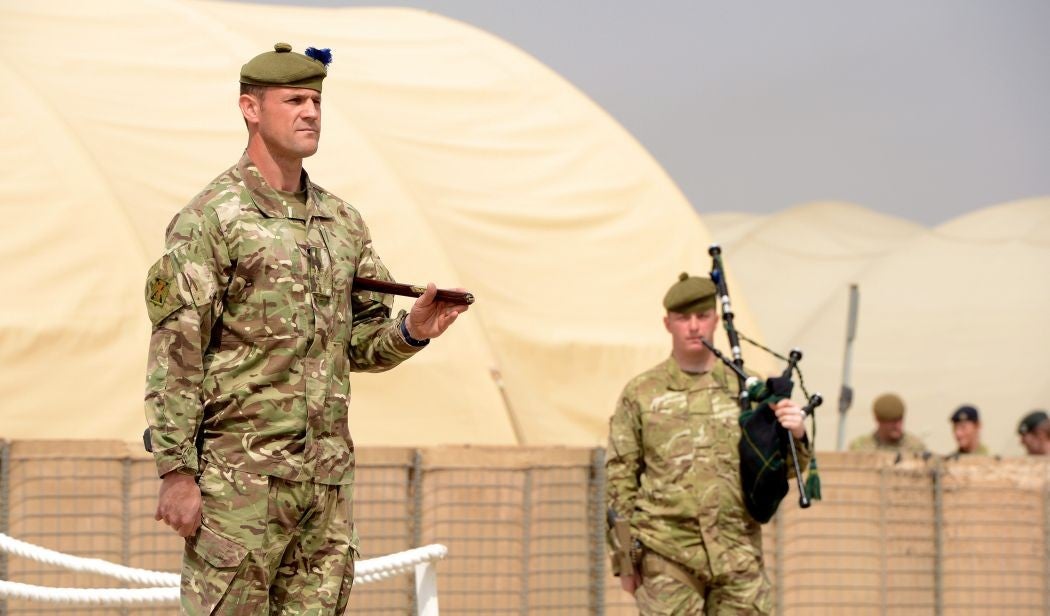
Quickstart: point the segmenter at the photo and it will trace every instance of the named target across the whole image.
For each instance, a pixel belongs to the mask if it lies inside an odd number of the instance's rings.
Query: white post
[[[415,577],[417,608],[416,616],[439,616],[436,574],[436,567],[434,562],[423,562],[415,566]]]

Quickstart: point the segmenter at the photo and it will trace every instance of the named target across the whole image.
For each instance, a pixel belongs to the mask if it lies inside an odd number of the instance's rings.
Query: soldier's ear
[[[261,106],[261,101],[256,97],[250,94],[241,94],[238,101],[241,112],[246,122],[250,124],[258,124]]]

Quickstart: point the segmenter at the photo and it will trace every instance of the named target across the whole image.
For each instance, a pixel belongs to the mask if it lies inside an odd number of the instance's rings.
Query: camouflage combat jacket
[[[901,439],[896,443],[885,443],[878,439],[877,433],[873,433],[858,437],[851,442],[849,446],[850,451],[862,452],[881,451],[900,452],[920,454],[924,453],[926,450],[924,443],[918,438],[908,433],[904,433]]]
[[[307,205],[288,199],[268,186],[246,152],[239,162],[218,177],[173,219],[167,230],[166,252],[150,269],[146,285],[146,303],[152,326],[145,401],[158,473],[198,471],[198,456],[226,468],[294,480],[334,485],[353,483],[354,449],[348,428],[349,371],[387,371],[420,349],[409,344],[400,332],[400,316],[391,319],[389,296],[351,289],[354,275],[390,280],[389,273],[373,251],[368,230],[357,210],[305,178]],[[194,445],[197,431],[202,430],[202,452]]]
[[[696,376],[683,372],[673,357],[631,380],[626,386],[611,421],[606,467],[608,504],[623,518],[630,521],[632,535],[648,549],[695,571],[721,576],[761,566],[761,528],[744,507],[739,469],[740,411],[736,398],[738,380],[719,361],[710,372]],[[808,464],[809,446],[797,442],[801,468]]]

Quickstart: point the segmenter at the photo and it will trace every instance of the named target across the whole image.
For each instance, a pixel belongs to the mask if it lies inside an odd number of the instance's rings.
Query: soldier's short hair
[[[240,95],[250,95],[262,101],[267,86],[263,86],[254,84],[240,83]]]

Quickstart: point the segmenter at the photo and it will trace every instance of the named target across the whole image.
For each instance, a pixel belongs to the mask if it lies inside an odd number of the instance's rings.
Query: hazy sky
[[[517,45],[576,85],[625,126],[659,161],[699,211],[773,212],[804,201],[829,199],[850,201],[931,226],[977,208],[1023,197],[1050,194],[1050,3],[1046,0],[798,0],[791,2],[552,0],[463,0],[350,2],[310,0],[297,3],[330,6],[414,6],[472,24]]]

